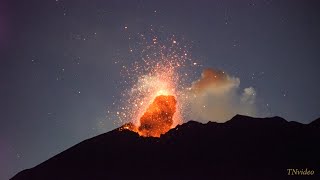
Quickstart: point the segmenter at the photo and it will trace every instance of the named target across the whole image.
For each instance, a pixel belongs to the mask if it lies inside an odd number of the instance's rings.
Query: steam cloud
[[[249,87],[239,91],[240,79],[238,78],[229,76],[228,74],[223,71],[211,69],[205,69],[202,73],[201,78],[193,82],[188,94],[189,103],[190,107],[190,119],[196,120],[202,122],[214,121],[217,122],[224,122],[231,119],[234,115],[239,114],[254,116],[256,115],[255,101],[256,93],[253,87]]]

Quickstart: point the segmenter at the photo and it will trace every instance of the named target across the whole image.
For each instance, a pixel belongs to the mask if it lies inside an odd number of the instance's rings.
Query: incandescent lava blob
[[[160,135],[165,133],[170,130],[171,127],[173,123],[173,116],[176,111],[176,106],[177,102],[174,96],[170,95],[166,96],[167,95],[161,95],[156,97],[152,104],[150,104],[146,111],[140,119],[140,126],[138,129],[139,134],[145,136],[161,137],[160,136]]]

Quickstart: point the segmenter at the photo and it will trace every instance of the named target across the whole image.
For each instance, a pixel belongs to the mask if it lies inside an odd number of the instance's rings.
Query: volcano
[[[237,115],[225,123],[218,123],[210,122],[203,124],[193,121],[189,121],[170,130],[158,138],[141,136],[137,133],[121,127],[114,130],[86,140],[76,145],[40,164],[35,167],[23,171],[14,176],[11,180],[42,180],[75,179],[79,180],[90,179],[98,180],[107,179],[260,179],[291,179],[293,175],[288,175],[288,169],[313,172],[313,174],[296,175],[305,178],[319,178],[320,170],[320,148],[318,144],[320,137],[320,118],[309,124],[302,124],[295,122],[289,122],[280,117],[266,118],[255,118]],[[148,117],[144,123],[149,124]]]

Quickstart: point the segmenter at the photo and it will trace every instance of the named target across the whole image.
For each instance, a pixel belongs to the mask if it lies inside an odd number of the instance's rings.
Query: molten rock
[[[160,95],[155,98],[154,102],[150,105],[146,111],[140,119],[140,126],[138,130],[141,135],[146,136],[160,137],[160,135],[165,133],[170,130],[171,127],[173,123],[173,116],[176,111],[176,106],[177,102],[174,96],[169,95],[171,96]]]

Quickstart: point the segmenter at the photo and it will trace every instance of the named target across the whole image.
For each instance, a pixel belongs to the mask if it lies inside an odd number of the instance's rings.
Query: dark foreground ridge
[[[267,118],[255,118],[238,115],[225,123],[217,123],[211,122],[204,124],[193,121],[180,125],[158,138],[146,138],[130,131],[117,129],[84,141],[55,156],[33,168],[22,171],[12,178],[12,180],[82,180],[135,179],[254,179],[293,179],[292,175],[288,177],[288,169],[314,171],[314,175],[294,175],[306,179],[313,178],[318,179],[320,175],[320,118],[309,124],[302,124],[295,122],[289,122],[279,117]]]

